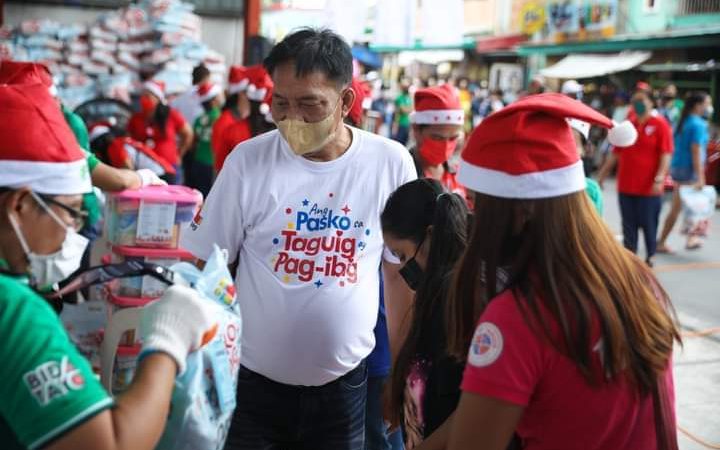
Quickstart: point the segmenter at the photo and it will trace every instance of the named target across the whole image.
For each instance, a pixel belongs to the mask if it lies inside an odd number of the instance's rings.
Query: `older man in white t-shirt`
[[[183,237],[182,245],[202,260],[208,257],[214,243],[226,249],[237,264],[237,290],[244,322],[242,358],[237,395],[237,406],[226,449],[363,449],[366,369],[364,361],[375,345],[373,331],[377,319],[380,264],[384,250],[379,217],[388,196],[402,184],[416,178],[411,156],[400,144],[343,124],[356,96],[350,87],[353,60],[348,45],[331,31],[304,29],[291,35],[274,47],[264,63],[275,84],[271,111],[278,129],[239,144],[230,154],[204,206]],[[386,263],[386,290],[390,296],[407,295],[407,290],[396,275],[397,266]]]

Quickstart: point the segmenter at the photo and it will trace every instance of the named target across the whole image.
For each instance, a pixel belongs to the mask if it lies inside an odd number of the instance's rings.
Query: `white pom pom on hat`
[[[618,123],[613,121],[613,127],[608,130],[608,140],[613,146],[620,147],[627,147],[632,145],[636,142],[638,135],[636,128],[628,120]]]

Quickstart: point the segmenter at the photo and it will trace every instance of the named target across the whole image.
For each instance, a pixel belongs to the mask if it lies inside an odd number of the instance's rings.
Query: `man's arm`
[[[671,155],[670,153],[662,153],[659,164],[658,170],[654,178],[653,193],[657,195],[661,194],[663,190],[664,182],[670,165]]]
[[[119,169],[100,162],[91,173],[92,184],[105,191],[115,192],[127,189],[139,189],[142,185],[142,178],[134,171],[126,169]]]
[[[391,359],[393,363],[408,333],[412,318],[412,308],[414,295],[398,272],[402,265],[394,264],[384,260],[382,266],[384,285],[384,294]]]
[[[615,166],[617,162],[617,157],[614,152],[610,152],[607,158],[598,175],[597,180],[598,184],[600,185],[601,189],[604,187],[603,184],[605,179]]]
[[[698,190],[702,189],[705,185],[705,173],[702,161],[701,160],[701,148],[699,144],[693,143],[691,146],[691,151],[693,167],[695,172],[697,176],[697,180],[694,186]]]

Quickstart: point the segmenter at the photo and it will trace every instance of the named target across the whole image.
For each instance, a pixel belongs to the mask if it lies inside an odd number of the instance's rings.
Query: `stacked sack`
[[[62,25],[50,20],[28,20],[14,28],[0,27],[0,59],[41,62],[50,68],[55,78],[60,98],[70,108],[97,97],[115,98],[130,103],[130,94],[141,90],[141,75],[165,81],[169,94],[180,93],[190,88],[192,67],[204,62],[217,80],[222,80],[226,68],[223,56],[202,43],[200,33],[201,20],[193,11],[193,5],[177,0],[144,0],[127,7],[100,15],[93,24]]]

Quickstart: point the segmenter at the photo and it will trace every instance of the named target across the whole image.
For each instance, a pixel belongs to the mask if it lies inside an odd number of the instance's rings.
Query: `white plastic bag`
[[[679,191],[682,204],[683,216],[684,218],[682,232],[689,235],[696,236],[706,236],[709,226],[709,221],[714,212],[717,198],[717,194],[713,186],[706,186],[701,190],[697,190],[692,186],[681,186]]]
[[[242,322],[236,300],[234,286],[227,265],[227,255],[216,246],[203,271],[186,262],[172,265],[171,270],[180,275],[217,307],[219,326],[218,333],[208,345],[188,356],[186,371],[176,379],[171,401],[170,413],[165,430],[156,450],[221,450],[225,442],[235,407],[235,397],[241,350],[240,342]]]

